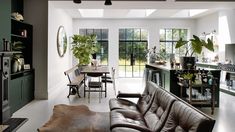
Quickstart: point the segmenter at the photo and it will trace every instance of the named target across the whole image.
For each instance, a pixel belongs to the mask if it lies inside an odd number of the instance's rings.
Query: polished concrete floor
[[[58,91],[48,98],[50,100],[35,100],[30,103],[21,109],[14,113],[13,117],[24,117],[30,119],[23,126],[18,129],[18,132],[33,132],[38,130],[36,129],[40,127],[46,122],[47,122],[52,114],[53,106],[59,104],[66,104],[75,105],[84,104],[88,106],[92,110],[101,112],[105,112],[109,111],[109,107],[108,103],[110,98],[114,98],[115,96],[112,84],[108,84],[108,93],[106,98],[102,97],[101,103],[99,103],[98,98],[98,93],[92,93],[91,95],[90,104],[87,98],[79,98],[76,96],[72,95],[69,99],[67,98],[68,90],[66,86],[62,90]],[[215,115],[210,115],[210,108],[201,108],[201,110],[216,119],[216,123],[213,132],[235,132],[235,96],[231,96],[227,94],[220,92],[220,107],[215,109]],[[137,78],[138,79],[128,78],[121,78],[116,80],[116,85],[117,91],[119,90],[125,92],[142,92],[144,88],[144,83],[143,79]],[[82,90],[80,95],[83,95]],[[132,100],[135,101],[137,100]]]

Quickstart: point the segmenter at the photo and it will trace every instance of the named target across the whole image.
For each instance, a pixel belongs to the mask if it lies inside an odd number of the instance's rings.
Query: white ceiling
[[[51,3],[55,7],[63,10],[67,13],[73,18],[88,18],[113,19],[117,19],[121,18],[128,19],[136,18],[141,19],[145,19],[172,18],[181,18],[188,19],[197,18],[217,11],[223,9],[235,9],[235,2],[176,2],[173,0],[166,0],[168,1],[161,2],[145,1],[147,2],[141,1],[135,1],[137,2],[129,1],[113,1],[111,6],[105,6],[103,1],[84,1],[80,4],[76,4],[71,1],[50,1],[50,5]],[[194,13],[196,15],[191,15]]]

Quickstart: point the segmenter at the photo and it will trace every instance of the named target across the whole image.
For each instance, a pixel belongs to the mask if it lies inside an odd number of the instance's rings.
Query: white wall
[[[235,30],[235,24],[234,26],[235,20],[235,10],[229,9],[225,10],[221,10],[216,13],[205,16],[201,18],[197,19],[196,26],[197,24],[197,35],[201,35],[202,32],[204,32],[208,33],[215,29],[216,30],[217,42],[218,46],[219,44],[219,49],[217,52],[217,53],[219,56],[219,60],[220,62],[224,62],[225,60],[225,44],[228,44],[235,43],[235,36],[234,38]],[[204,54],[207,56],[210,56],[211,52],[208,52]]]
[[[216,30],[217,33],[215,34],[218,34],[218,12],[212,14],[210,14],[203,17],[197,19],[196,22],[197,35],[200,36],[203,32],[210,33],[213,31],[211,30]]]
[[[56,89],[67,88],[66,84],[68,81],[66,76],[65,78],[64,71],[65,71],[72,67],[71,65],[72,59],[70,47],[69,48],[70,45],[68,43],[67,51],[63,57],[58,56],[57,45],[57,33],[60,26],[64,26],[67,36],[67,38],[72,35],[72,18],[66,14],[63,10],[59,9],[57,9],[54,7],[52,2],[49,2],[49,10],[48,15],[49,13],[48,20],[48,88],[49,98],[54,92],[58,91],[60,91]]]
[[[148,30],[149,32],[149,41],[148,39],[149,44],[149,48],[151,48],[156,45],[159,50],[159,30],[162,28],[186,28],[190,30],[193,35],[195,32],[195,21],[193,20],[174,20],[170,19],[162,20],[138,20],[129,19],[131,20],[117,19],[107,19],[103,20],[97,19],[74,19],[73,24],[73,33],[75,34],[79,32],[79,28],[105,28],[109,29],[109,67],[114,67],[118,70],[119,48],[118,44],[119,40],[119,32],[118,32],[120,28],[143,28]]]
[[[218,45],[218,35],[219,31],[218,12],[215,13],[211,14],[210,14],[197,19],[196,21],[197,33],[196,35],[198,36],[202,36],[202,33],[205,32],[206,34],[211,33],[212,33],[213,30],[217,31],[216,32],[215,34],[216,38],[214,38],[216,41]],[[206,58],[207,57],[212,59],[217,55],[219,54],[218,50],[215,50],[215,52],[212,52],[206,49],[203,49],[202,53],[203,51]],[[200,59],[199,61],[201,61]]]
[[[219,48],[220,52],[219,53],[221,61],[225,61],[225,44],[228,44],[235,43],[235,23],[234,25],[235,21],[235,11],[234,9],[232,10],[224,10],[219,12],[219,19],[218,17],[219,25],[219,44],[220,42]]]

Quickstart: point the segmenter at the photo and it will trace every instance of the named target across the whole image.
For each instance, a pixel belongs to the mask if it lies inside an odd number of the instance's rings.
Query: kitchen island
[[[182,69],[176,68],[171,68],[170,64],[166,63],[165,65],[161,65],[153,63],[148,63],[150,64],[146,64],[145,66],[147,70],[158,70],[160,72],[161,76],[161,86],[168,91],[174,94],[179,97],[180,97],[180,86],[177,84],[178,80],[176,72],[180,70],[182,71]],[[204,68],[204,69],[206,72],[210,70],[213,75],[213,76],[217,78],[217,87],[215,89],[215,106],[218,107],[219,105],[219,95],[220,87],[219,89],[220,83],[220,74],[221,70],[208,68]],[[202,69],[201,67],[200,69]]]

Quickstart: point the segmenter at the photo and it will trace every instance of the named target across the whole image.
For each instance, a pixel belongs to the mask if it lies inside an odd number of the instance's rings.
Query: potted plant
[[[96,51],[97,53],[97,47],[96,42],[97,44],[96,35],[92,34],[93,35],[79,35],[75,34],[74,36],[73,34],[72,40],[73,38],[72,47],[72,52],[75,57],[79,60],[79,65],[87,65],[89,64],[91,59],[91,55],[95,53]]]
[[[198,36],[194,35],[193,34],[193,38],[188,41],[183,41],[183,40],[181,37],[177,42],[175,47],[176,49],[181,47],[185,45],[187,45],[185,56],[181,57],[180,58],[180,62],[183,70],[184,69],[193,69],[195,65],[196,59],[193,55],[194,53],[201,54],[203,47],[204,47],[209,50],[212,51],[214,51],[213,43],[211,39],[208,38],[207,41],[200,39]]]

